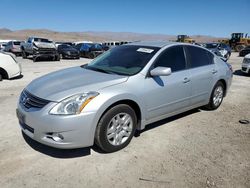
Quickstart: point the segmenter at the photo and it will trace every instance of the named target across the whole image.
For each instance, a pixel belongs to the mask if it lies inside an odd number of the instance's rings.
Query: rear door
[[[158,67],[167,67],[171,68],[172,73],[168,76],[160,76],[154,77],[148,76],[145,80],[144,100],[147,108],[147,114],[146,119],[151,120],[157,118],[161,119],[161,116],[165,116],[167,115],[186,108],[190,105],[191,88],[190,79],[190,74],[188,69],[187,71],[187,66],[185,58],[183,46],[179,45],[168,48],[160,54],[151,68],[151,69]]]
[[[191,78],[191,89],[192,93],[191,98],[191,104],[194,105],[203,104],[207,102],[209,100],[211,91],[214,83],[214,78],[217,74],[217,70],[215,65],[213,61],[214,55],[210,52],[209,51],[199,47],[193,46],[185,46],[185,49],[188,61],[188,66],[190,70]]]

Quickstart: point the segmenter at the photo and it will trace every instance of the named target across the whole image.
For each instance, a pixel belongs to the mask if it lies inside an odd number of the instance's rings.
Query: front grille
[[[33,108],[42,108],[50,102],[50,101],[43,99],[42,99],[31,94],[28,91],[24,90],[23,91],[21,94],[20,101],[19,101],[24,107],[28,109]]]
[[[70,52],[71,55],[78,55],[78,52]]]
[[[39,48],[37,52],[41,53],[42,54],[55,54],[56,53],[56,49],[50,48]]]

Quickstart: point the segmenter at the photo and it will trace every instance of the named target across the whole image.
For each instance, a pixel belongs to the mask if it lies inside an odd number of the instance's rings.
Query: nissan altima
[[[95,144],[105,152],[113,152],[128,146],[136,130],[143,130],[149,124],[194,108],[205,107],[210,110],[215,110],[220,106],[231,84],[232,78],[232,67],[208,50],[202,47],[189,44],[166,42],[138,42],[124,45],[114,48],[99,56],[88,64],[58,71],[41,77],[31,82],[21,93],[16,112],[22,132],[31,138],[43,144],[57,148],[78,148],[90,146]]]

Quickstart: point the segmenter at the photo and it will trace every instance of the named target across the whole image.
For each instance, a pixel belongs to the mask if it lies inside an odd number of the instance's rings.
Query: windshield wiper
[[[95,71],[109,74],[117,74],[117,73],[110,71],[95,67],[85,66],[83,68]]]

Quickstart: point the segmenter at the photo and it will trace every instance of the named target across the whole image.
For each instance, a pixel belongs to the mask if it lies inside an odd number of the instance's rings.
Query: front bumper
[[[249,64],[243,63],[241,69],[241,71],[248,74],[249,72],[250,74],[250,64],[248,63]]]
[[[62,57],[66,59],[79,59],[80,58],[80,54],[62,54]]]
[[[36,50],[33,50],[33,56],[38,57],[54,57],[59,56],[58,52],[54,49],[40,49]]]
[[[22,52],[21,49],[17,48],[12,48],[11,51],[13,53],[21,53]]]
[[[23,105],[19,103],[17,109],[17,114],[19,121],[20,126],[23,132],[32,139],[49,146],[57,148],[66,149],[86,147],[93,145],[94,139],[94,132],[95,128],[92,127],[96,125],[95,118],[95,112],[82,113],[78,115],[68,116],[55,115],[51,115],[47,112],[57,103],[51,102],[41,109],[29,109],[28,112]]]

